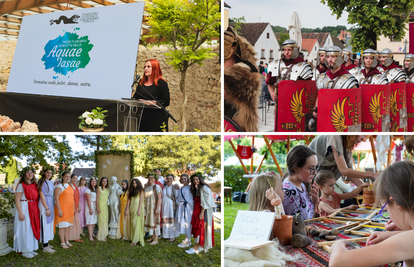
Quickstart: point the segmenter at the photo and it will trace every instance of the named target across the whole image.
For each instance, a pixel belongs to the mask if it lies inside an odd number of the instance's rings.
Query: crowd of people
[[[305,61],[296,41],[289,39],[284,41],[281,46],[281,59],[266,63],[262,61],[257,67],[254,49],[244,37],[238,35],[230,26],[225,32],[224,87],[225,113],[225,125],[229,124],[233,127],[227,127],[224,131],[244,131],[253,132],[258,131],[258,97],[262,91],[270,106],[278,102],[279,82],[286,81],[315,80],[317,89],[342,89],[357,88],[364,84],[373,84],[380,85],[405,82],[414,83],[414,55],[406,53],[402,68],[394,59],[394,52],[387,48],[380,51],[369,49],[363,51],[360,58],[356,58],[351,49],[347,48],[342,49],[337,46],[321,47],[318,52],[317,63],[315,68]],[[396,122],[387,122],[381,131],[397,131],[396,129],[405,127]],[[317,126],[312,124],[317,119],[318,98],[312,113],[314,117],[309,127],[313,129]],[[406,113],[400,116],[406,118]],[[265,81],[263,85],[260,81]]]
[[[15,197],[16,211],[14,225],[14,241],[13,250],[28,258],[32,258],[38,254],[39,241],[44,252],[51,253],[57,251],[48,243],[54,239],[57,226],[61,249],[68,249],[73,246],[72,242],[84,243],[80,236],[85,236],[83,229],[87,227],[90,241],[106,241],[109,229],[109,213],[108,209],[109,187],[108,178],[103,177],[99,180],[91,178],[88,183],[86,178],[65,172],[61,173],[61,182],[55,185],[51,180],[54,174],[55,168],[50,165],[44,165],[41,171],[41,177],[38,181],[34,176],[35,170],[31,167],[25,167],[20,173],[20,179],[15,191]],[[145,245],[144,237],[149,236],[146,241],[151,245],[157,245],[159,236],[171,242],[184,233],[185,238],[178,246],[182,248],[189,248],[186,253],[191,254],[203,252],[207,253],[210,248],[214,247],[214,228],[213,209],[216,205],[210,186],[205,182],[201,173],[195,173],[190,177],[186,174],[182,174],[180,178],[181,187],[177,184],[173,184],[174,177],[171,173],[164,178],[154,173],[149,173],[147,184],[143,185],[139,179],[123,180],[118,223],[116,239],[131,240],[131,245]],[[190,248],[192,236],[194,239],[195,245]],[[98,224],[97,235],[95,229]]]
[[[370,184],[358,178],[369,178],[374,181],[374,186],[377,202],[382,207],[380,214],[386,206],[390,219],[385,225],[387,232],[373,232],[368,239],[366,248],[347,250],[345,240],[338,241],[331,248],[330,266],[376,266],[399,261],[412,262],[414,258],[411,250],[406,248],[413,246],[413,239],[409,238],[414,234],[414,204],[411,196],[414,189],[414,163],[409,161],[401,161],[393,163],[380,174],[352,170],[352,149],[360,142],[365,140],[365,136],[329,136],[321,135],[314,139],[309,146],[301,145],[294,146],[289,152],[286,160],[287,170],[282,179],[273,173],[263,174],[253,179],[250,189],[250,202],[249,211],[265,211],[299,216],[306,220],[321,216],[326,216],[340,209],[356,209],[360,206],[347,203],[341,204],[341,200],[353,198]],[[352,192],[343,193],[340,189],[343,182],[339,177],[344,175],[348,176],[356,186]],[[408,152],[412,153],[412,140],[411,136],[403,140]]]

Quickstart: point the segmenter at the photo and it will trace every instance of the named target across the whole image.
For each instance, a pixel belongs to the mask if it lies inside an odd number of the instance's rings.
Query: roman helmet
[[[252,72],[258,72],[256,65],[256,61],[255,57],[256,53],[253,47],[244,37],[240,36],[236,32],[233,27],[229,26],[224,33],[224,58],[229,59],[234,53],[237,62],[242,62],[248,65]]]
[[[293,50],[292,51],[291,59],[296,59],[299,55],[299,47],[296,42],[297,41],[290,39],[288,39],[284,41],[281,46],[281,50],[282,52],[285,47],[292,47]]]
[[[326,48],[324,47],[320,47],[318,51],[317,61],[317,65],[319,65],[321,62],[320,63],[320,59],[319,55],[322,54],[326,54]],[[326,63],[324,62],[322,62],[322,64]]]
[[[392,64],[393,60],[393,54],[392,50],[391,50],[387,48],[385,49],[384,49],[380,52],[380,56],[384,56],[386,57],[384,65],[385,67],[389,67]]]
[[[346,62],[350,59],[352,60],[353,53],[351,49],[349,48],[344,48],[342,51],[342,55],[344,59],[344,62]]]
[[[326,49],[326,56],[331,55],[336,55],[338,56],[333,67],[335,69],[341,66],[344,62],[344,60],[342,56],[342,52],[340,48],[337,46],[332,46]],[[328,66],[328,63],[325,57],[325,65]]]
[[[377,54],[376,50],[371,49],[367,49],[363,51],[362,55],[362,59],[366,56],[373,56],[374,58],[372,64],[370,68],[376,68],[378,65],[378,52]],[[364,62],[363,60],[362,65],[364,67],[365,67]]]
[[[408,69],[408,71],[411,71],[414,67],[414,55],[412,54],[406,54],[405,58],[403,59],[406,60],[410,61]]]

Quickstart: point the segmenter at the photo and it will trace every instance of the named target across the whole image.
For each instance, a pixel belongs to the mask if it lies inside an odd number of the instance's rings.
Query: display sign
[[[15,52],[6,92],[101,99],[118,99],[131,97],[131,84],[133,83],[144,8],[144,2],[73,10],[36,15],[25,16],[23,19]]]

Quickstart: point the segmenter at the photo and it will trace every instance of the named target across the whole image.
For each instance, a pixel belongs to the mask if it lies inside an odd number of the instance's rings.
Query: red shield
[[[275,124],[275,132],[305,132],[305,115],[311,113],[316,101],[317,94],[316,81],[288,81],[281,81],[278,85],[278,93],[277,91],[278,99],[277,114]]]
[[[353,88],[351,89],[320,89],[318,95],[318,119],[317,128],[318,132],[361,132],[361,88]]]
[[[361,109],[362,113],[361,122],[361,127],[363,132],[389,132],[390,126],[391,126],[390,119],[390,84],[384,85],[363,84],[360,86],[361,90],[361,101],[362,105]]]
[[[408,117],[407,124],[407,131],[412,132],[414,131],[414,83],[407,83],[406,85],[407,113]]]
[[[390,97],[390,109],[391,127],[390,132],[406,132],[407,122],[406,87],[405,81],[400,83],[390,83],[391,88]]]

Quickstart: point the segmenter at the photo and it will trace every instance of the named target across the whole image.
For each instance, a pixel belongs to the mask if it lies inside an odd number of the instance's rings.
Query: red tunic
[[[333,71],[329,70],[327,72],[328,77],[332,80],[340,76],[348,73],[349,75],[349,73],[342,64],[341,67],[337,72],[333,73],[331,72]]]
[[[365,78],[370,77],[376,74],[381,74],[381,72],[375,68],[370,68],[369,72],[367,74],[364,68],[362,71],[362,72]]]
[[[192,227],[191,233],[194,237],[195,238],[199,236],[200,237],[199,242],[200,246],[204,246],[205,235],[204,224],[204,219],[202,220],[199,219],[200,213],[202,208],[201,203],[201,201],[199,197],[195,197],[194,200],[194,207],[192,219],[191,223]],[[214,248],[214,220],[212,217],[212,245]]]
[[[346,70],[350,70],[358,66],[354,64],[350,64],[349,66],[345,66],[345,67]]]
[[[33,233],[36,239],[39,240],[40,238],[40,211],[38,207],[39,197],[38,189],[36,184],[33,183],[28,185],[23,182],[22,181],[22,185],[24,190],[24,194],[26,198],[28,201],[28,208],[30,220],[31,225]]]
[[[382,65],[380,66],[385,70],[396,68],[399,68],[399,66],[394,63],[396,62],[391,62],[393,63],[389,65],[391,66],[386,67]]]

